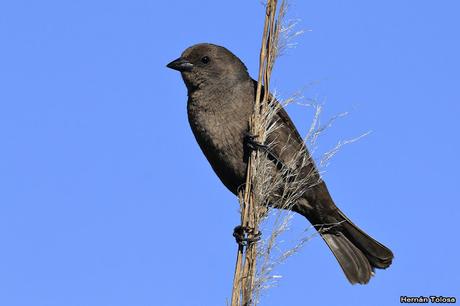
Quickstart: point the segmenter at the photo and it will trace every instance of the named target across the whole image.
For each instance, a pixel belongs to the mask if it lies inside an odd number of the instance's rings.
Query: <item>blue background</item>
[[[0,1],[0,306],[224,305],[230,294],[236,248],[231,232],[239,220],[235,198],[220,184],[195,142],[186,118],[186,90],[178,73],[164,67],[194,42],[211,42],[227,46],[246,63],[252,75],[256,76],[264,7],[257,1],[15,1]],[[331,253],[320,239],[314,239],[276,271],[284,277],[278,287],[266,292],[261,305],[399,305],[399,295],[429,295],[460,296],[459,241],[459,150],[460,80],[459,1],[295,1],[289,17],[302,19],[297,29],[308,30],[276,65],[273,85],[285,97],[313,82],[304,96],[326,99],[324,119],[346,110],[352,114],[338,121],[319,142],[324,152],[338,140],[351,138],[371,129],[374,133],[354,144],[346,147],[333,159],[324,177],[338,205],[359,225],[394,251],[396,258],[388,271],[379,271],[367,286],[350,286]],[[311,120],[305,108],[293,106],[287,109],[304,134]],[[293,232],[309,227],[301,218],[294,219]]]

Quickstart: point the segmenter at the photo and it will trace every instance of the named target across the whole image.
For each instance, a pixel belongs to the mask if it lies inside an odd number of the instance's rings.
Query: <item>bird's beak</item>
[[[179,58],[173,61],[168,64],[167,65],[168,68],[176,70],[182,72],[187,71],[191,71],[192,67],[193,69],[193,64],[182,58]]]

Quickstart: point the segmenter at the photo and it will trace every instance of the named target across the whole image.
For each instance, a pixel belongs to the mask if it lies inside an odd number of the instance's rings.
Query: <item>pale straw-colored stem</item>
[[[257,248],[257,243],[252,241],[258,232],[260,212],[258,207],[262,203],[257,203],[257,199],[254,195],[254,182],[257,175],[256,162],[259,153],[252,150],[248,162],[245,188],[244,192],[239,194],[241,209],[241,226],[249,230],[247,237],[249,241],[246,246],[239,245],[238,247],[232,294],[231,306],[248,306],[253,304],[254,285],[256,270]],[[276,46],[273,45],[274,39],[278,34],[276,32],[275,19],[277,4],[277,0],[270,0],[267,2],[261,50],[259,62],[258,85],[256,91],[256,97],[253,114],[250,120],[250,133],[256,136],[256,141],[261,142],[265,142],[265,129],[262,122],[263,112],[266,106],[269,95],[269,81],[272,68],[275,50]],[[264,92],[262,102],[262,83],[264,86]]]

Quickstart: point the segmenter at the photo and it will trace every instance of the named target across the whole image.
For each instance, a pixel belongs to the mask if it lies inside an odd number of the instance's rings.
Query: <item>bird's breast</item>
[[[201,149],[214,170],[226,187],[235,193],[238,186],[243,184],[246,170],[244,143],[244,136],[248,128],[249,115],[232,105],[211,105],[207,104],[203,105],[203,101],[195,101],[189,98],[188,109],[188,117],[191,128],[196,139]]]

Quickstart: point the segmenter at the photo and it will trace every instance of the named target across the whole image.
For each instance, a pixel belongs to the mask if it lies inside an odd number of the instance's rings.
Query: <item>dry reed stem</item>
[[[264,83],[264,100],[269,96],[269,82],[273,64],[272,60],[276,51],[275,39],[278,35],[275,22],[275,18],[277,5],[277,0],[269,0],[266,5],[266,11],[259,62],[258,87],[257,85],[256,97],[253,114],[250,120],[250,133],[256,136],[256,141],[263,143],[265,140],[265,130],[260,117],[264,112],[266,102],[261,100],[262,88],[262,83]],[[257,242],[247,242],[246,247],[240,244],[238,247],[237,257],[233,285],[231,306],[238,306],[242,305],[247,306],[253,304],[252,300],[256,270],[257,248]],[[257,172],[255,168],[255,164],[259,153],[256,151],[252,151],[248,161],[246,181],[244,193],[240,195],[241,215],[241,226],[249,230],[247,238],[251,241],[255,238],[258,232],[259,216],[259,206],[263,203],[257,203],[257,199],[254,196],[253,186]]]

